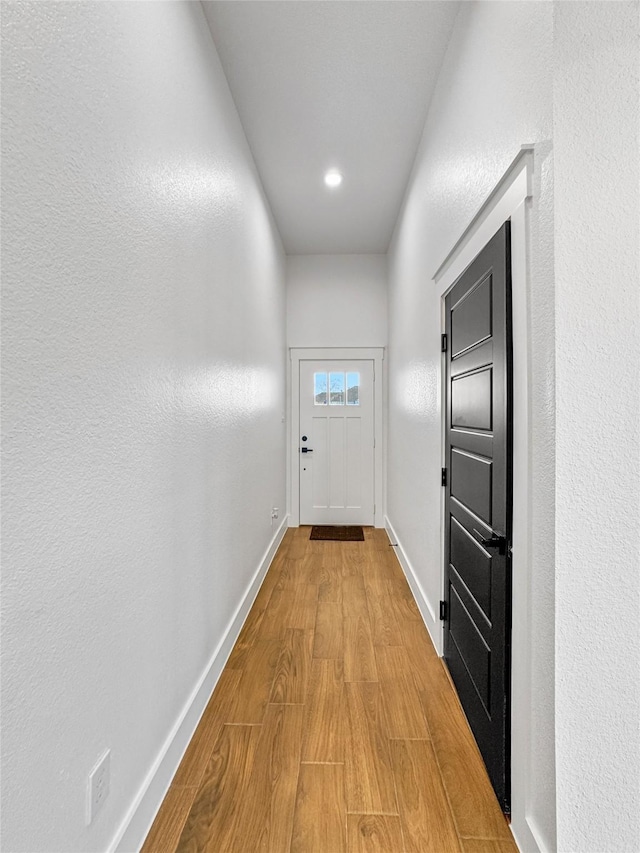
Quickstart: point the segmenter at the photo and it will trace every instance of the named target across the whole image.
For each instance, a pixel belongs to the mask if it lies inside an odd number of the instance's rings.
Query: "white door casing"
[[[290,449],[289,480],[290,484],[289,525],[295,527],[302,523],[355,524],[372,524],[377,527],[384,527],[383,490],[383,409],[382,384],[384,348],[379,347],[357,348],[348,347],[334,348],[303,348],[290,348],[291,371],[290,376]],[[331,366],[327,365],[327,373],[339,363],[343,366],[356,362],[370,362],[372,370],[372,408],[373,456],[370,467],[373,484],[373,510],[366,521],[351,521],[344,514],[340,520],[331,521],[325,520],[314,522],[301,520],[301,474],[310,473],[302,470],[300,463],[302,442],[301,437],[309,434],[301,431],[301,400],[300,396],[301,378],[305,362],[330,362]],[[311,375],[311,398],[314,390],[313,379]],[[307,440],[306,447],[315,449],[311,442]],[[338,410],[339,406],[332,406],[332,410]],[[313,458],[313,453],[304,455]],[[350,405],[350,411],[356,408]]]
[[[373,388],[374,365],[372,360],[338,360],[308,361],[300,361],[299,384],[300,423],[299,450],[300,524],[355,524],[372,525],[374,520],[374,399]]]

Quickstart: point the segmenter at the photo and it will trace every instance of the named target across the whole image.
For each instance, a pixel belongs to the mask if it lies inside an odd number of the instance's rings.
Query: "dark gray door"
[[[507,221],[461,276],[446,298],[446,425],[445,602],[444,606],[445,630],[444,656],[502,808],[509,811],[509,721],[511,580],[510,575],[511,493],[511,392],[510,233]]]

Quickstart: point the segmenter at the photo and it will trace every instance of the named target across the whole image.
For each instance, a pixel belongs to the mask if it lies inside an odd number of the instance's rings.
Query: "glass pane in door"
[[[314,405],[327,405],[327,373],[321,372],[316,372],[314,375]]]
[[[331,372],[329,375],[330,394],[329,405],[344,405],[345,401],[345,374],[342,372]]]
[[[347,394],[346,401],[347,405],[359,405],[359,398],[360,376],[359,372],[349,372],[346,374]]]

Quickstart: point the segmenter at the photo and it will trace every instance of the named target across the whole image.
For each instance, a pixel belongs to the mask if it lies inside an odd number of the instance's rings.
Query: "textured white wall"
[[[639,457],[640,293],[639,110],[640,32],[639,3],[556,3],[554,98],[556,292],[557,436],[556,534],[557,582],[556,639],[556,715],[558,782],[558,846],[561,851],[637,851],[640,847],[640,657],[638,621],[640,612],[640,472]]]
[[[70,853],[105,849],[218,643],[271,538],[270,508],[284,505],[284,380],[285,346],[284,257],[199,3],[3,3],[3,542],[3,775],[2,850]],[[85,777],[105,746],[112,748],[110,797],[93,825],[85,827]]]
[[[350,347],[385,346],[387,342],[387,255],[291,255],[287,257],[287,345],[294,347]]]
[[[425,126],[425,131],[389,255],[389,409],[388,516],[435,612],[440,595],[442,568],[440,561],[440,415],[437,383],[440,370],[440,305],[431,281],[432,275],[524,143],[536,143],[535,200],[531,214],[531,351],[534,366],[530,377],[532,470],[531,525],[533,535],[531,704],[527,711],[533,747],[527,785],[527,813],[514,814],[514,827],[534,830],[543,849],[555,849],[553,629],[554,422],[553,417],[553,182],[549,140],[552,128],[552,3],[463,3]]]

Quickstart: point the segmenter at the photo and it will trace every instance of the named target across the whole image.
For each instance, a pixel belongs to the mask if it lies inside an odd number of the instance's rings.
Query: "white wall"
[[[386,255],[291,255],[287,257],[287,339],[289,347],[379,347],[387,344],[387,270]]]
[[[531,211],[530,294],[530,344],[533,366],[530,379],[532,477],[531,511],[532,546],[530,700],[516,710],[528,716],[525,727],[531,732],[530,764],[519,784],[524,788],[513,816],[513,827],[523,848],[555,849],[553,542],[554,538],[553,297],[553,181],[549,142],[552,130],[552,3],[463,3],[428,115],[425,130],[390,251],[389,264],[389,446],[387,507],[389,519],[434,613],[441,593],[440,516],[441,421],[438,380],[441,364],[440,341],[440,306],[432,280],[434,273],[524,143],[536,143],[534,201]],[[437,637],[440,628],[433,622],[429,627]]]
[[[558,784],[558,846],[561,851],[637,851],[640,847],[640,658],[638,620],[640,612],[640,480],[639,447],[640,306],[639,101],[640,39],[639,3],[556,3],[554,112],[556,280],[557,449],[556,524],[557,595],[556,616],[556,716]]]
[[[3,775],[2,850],[41,853],[105,850],[215,650],[272,537],[270,507],[285,505],[284,392],[285,346],[284,257],[199,3],[3,4],[3,498]],[[85,778],[99,754],[111,747],[111,794],[93,825],[85,827]]]

